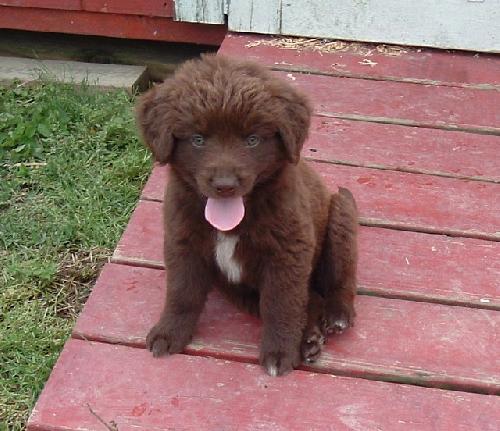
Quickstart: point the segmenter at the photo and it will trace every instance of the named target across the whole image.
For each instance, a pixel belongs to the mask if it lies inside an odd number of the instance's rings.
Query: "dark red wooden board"
[[[0,6],[10,6],[17,7],[36,8],[52,9],[75,10],[81,10],[81,0],[0,0]],[[7,9],[5,13],[9,13]]]
[[[335,191],[339,186],[346,187],[352,191],[358,203],[363,224],[385,226],[401,229],[438,233],[445,233],[455,236],[472,237],[500,241],[500,186],[494,183],[471,181],[427,175],[419,175],[410,173],[310,162],[313,167],[320,173],[329,187]],[[156,167],[142,194],[143,199],[162,200],[166,175],[162,167]]]
[[[358,296],[356,303],[358,314],[355,326],[344,334],[330,340],[320,360],[309,368],[319,371],[438,386],[500,394],[500,346],[496,341],[496,329],[500,323],[500,313],[495,311],[364,296]],[[103,271],[72,333],[78,338],[139,346],[143,347],[146,333],[159,317],[165,292],[164,271],[108,264]],[[198,325],[198,329],[188,350],[191,354],[216,356],[250,362],[257,362],[260,325],[257,319],[240,312],[213,291]]]
[[[140,0],[82,0],[82,9],[84,10],[105,13],[132,14],[137,15],[142,15],[160,17],[174,17],[174,7],[173,0],[150,0],[146,1]]]
[[[176,22],[169,18],[153,17],[125,14],[96,13],[84,11],[78,11],[49,9],[20,8],[5,6],[0,6],[0,28],[5,28],[45,32],[55,32],[88,35],[96,35],[112,37],[177,42],[195,43],[209,45],[220,45],[226,33],[226,27],[222,25],[210,25]]]
[[[359,284],[361,292],[390,297],[403,298],[487,308],[500,309],[500,291],[497,284],[500,279],[500,243],[466,238],[453,238],[448,236],[427,234],[369,227],[361,227],[359,241],[360,254],[359,271]],[[113,258],[114,262],[158,268],[163,268],[163,233],[161,202],[141,201],[135,211],[115,251]]]
[[[289,431],[360,430],[421,430],[496,431],[500,423],[500,398],[483,395],[423,388],[298,371],[284,378],[272,378],[265,375],[258,366],[216,359],[181,355],[174,356],[165,361],[155,360],[145,350],[74,340],[67,343],[33,412],[28,425],[28,431],[102,430],[107,429],[97,418],[121,431],[144,430],[218,430],[285,430]]]
[[[339,52],[327,53],[301,49],[284,49],[274,46],[268,46],[261,44],[252,47],[260,41],[268,41],[273,39],[267,36],[229,33],[224,40],[219,52],[230,56],[247,58],[277,69],[306,70],[321,73],[378,79],[401,80],[443,85],[462,86],[474,86],[482,88],[500,87],[500,56],[462,52],[454,52],[426,49],[417,50],[412,48],[406,48],[409,52],[396,56],[389,56],[378,53],[374,45],[364,45],[364,47],[373,49],[372,55],[364,55],[364,52],[355,53],[352,49],[345,52]],[[377,64],[371,66],[363,64],[365,58]]]
[[[313,118],[310,136],[304,147],[303,155],[315,160],[354,165],[455,177],[467,177],[482,180],[500,182],[500,138],[496,136],[413,127],[344,120],[321,117]]]
[[[274,72],[279,76],[292,83],[310,97],[317,114],[329,116],[369,117],[373,120],[432,127],[460,128],[474,131],[489,130],[493,133],[500,134],[500,91],[488,91],[453,87],[435,86],[386,81],[378,81],[298,73]]]

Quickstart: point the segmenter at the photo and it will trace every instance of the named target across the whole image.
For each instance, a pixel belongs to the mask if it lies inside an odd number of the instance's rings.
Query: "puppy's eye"
[[[253,134],[255,135],[251,135],[246,139],[246,143],[247,147],[255,147],[261,142],[261,138],[257,135]]]
[[[203,136],[198,134],[194,134],[193,136],[192,134],[191,141],[192,145],[199,148],[199,147],[203,147],[205,145],[205,141]]]

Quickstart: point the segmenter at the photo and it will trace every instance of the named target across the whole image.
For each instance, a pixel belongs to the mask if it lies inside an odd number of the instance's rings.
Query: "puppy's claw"
[[[325,343],[325,337],[322,333],[318,326],[314,326],[313,328],[306,330],[302,343],[301,348],[301,352],[303,360],[308,363],[312,363],[316,361],[319,357],[322,351],[322,347]]]
[[[261,358],[261,363],[266,371],[268,375],[273,377],[285,375],[292,371],[295,367],[299,365],[298,355],[290,355],[283,352],[273,352],[271,353],[263,354]]]
[[[274,365],[269,365],[267,368],[267,372],[270,376],[274,377],[278,376],[278,370],[276,366]]]
[[[339,334],[343,333],[349,326],[349,323],[344,319],[336,319],[327,329],[328,334],[333,334],[331,333]]]
[[[345,330],[354,325],[354,320],[355,312],[349,313],[345,312],[333,313],[326,319],[322,321],[323,332],[329,335],[334,334],[342,334]]]

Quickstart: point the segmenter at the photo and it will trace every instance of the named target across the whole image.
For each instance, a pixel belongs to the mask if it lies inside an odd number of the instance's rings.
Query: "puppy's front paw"
[[[182,351],[186,345],[190,342],[192,335],[181,330],[175,331],[169,328],[169,325],[160,322],[152,328],[146,338],[146,347],[152,352],[154,357],[159,357],[168,354],[178,353]]]
[[[287,374],[299,365],[300,361],[300,357],[299,352],[290,352],[275,350],[276,351],[265,352],[261,353],[261,358],[260,360],[261,364],[269,375],[273,377],[280,376]]]

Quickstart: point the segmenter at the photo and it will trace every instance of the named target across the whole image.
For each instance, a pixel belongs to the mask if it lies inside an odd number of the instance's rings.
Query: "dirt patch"
[[[58,267],[57,273],[52,287],[57,291],[52,305],[57,316],[65,318],[76,318],[83,307],[98,276],[103,265],[109,261],[111,254],[110,250],[97,248],[89,250],[68,251],[63,255]]]

